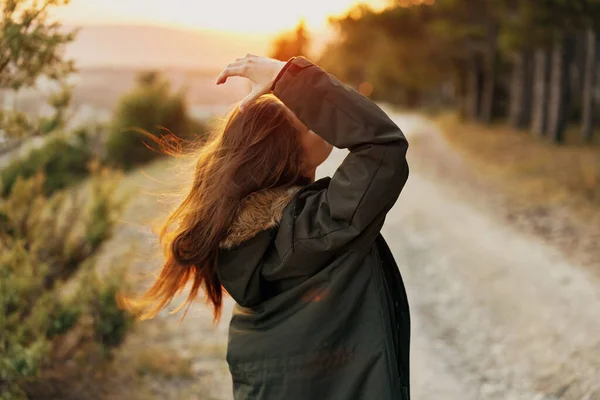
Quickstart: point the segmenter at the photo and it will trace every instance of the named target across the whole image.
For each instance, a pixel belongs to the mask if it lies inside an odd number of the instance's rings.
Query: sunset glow
[[[360,1],[352,0],[311,0],[297,1],[275,0],[198,0],[192,1],[186,0],[72,0],[71,4],[55,11],[52,15],[67,23],[80,24],[147,24],[179,27],[184,28],[215,30],[249,34],[271,34],[291,29],[303,18],[310,29],[319,30],[326,28],[328,16],[342,14]],[[380,8],[388,4],[386,0],[361,1],[375,8]]]

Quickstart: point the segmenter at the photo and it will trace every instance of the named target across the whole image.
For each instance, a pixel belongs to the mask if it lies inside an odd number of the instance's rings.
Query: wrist
[[[285,73],[293,61],[295,57],[292,57],[291,59],[286,62],[281,61],[281,67],[275,77],[271,86],[270,91],[273,92],[277,83]]]

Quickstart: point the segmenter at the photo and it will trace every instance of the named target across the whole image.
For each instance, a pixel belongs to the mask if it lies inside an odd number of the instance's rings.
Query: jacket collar
[[[254,237],[259,233],[277,226],[280,222],[285,208],[301,188],[300,185],[285,189],[279,188],[268,189],[253,193],[249,195],[241,201],[233,221],[225,237],[220,244],[221,249],[230,249],[239,245]]]

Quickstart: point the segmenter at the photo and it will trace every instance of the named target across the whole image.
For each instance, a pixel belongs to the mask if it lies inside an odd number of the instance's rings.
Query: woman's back
[[[369,399],[409,399],[409,367],[410,319],[404,286],[391,252],[380,234],[387,212],[395,203],[408,177],[407,142],[399,128],[373,103],[301,56],[285,63],[250,55],[229,65],[216,81],[223,84],[231,75],[249,77],[254,88],[222,129],[215,132],[198,152],[194,182],[187,197],[167,221],[162,236],[167,258],[158,280],[137,305],[152,305],[141,317],[153,317],[190,280],[193,284],[186,304],[191,304],[202,288],[219,318],[224,289],[238,304],[231,320],[227,358],[232,373],[235,399]],[[315,169],[329,156],[332,146],[349,149],[349,154],[333,176],[314,182]],[[260,96],[272,91],[274,96]]]
[[[299,69],[293,77],[284,74],[274,93],[309,126],[334,145],[350,147],[351,153],[333,177],[285,191],[275,189],[263,191],[253,196],[237,213],[238,217],[271,221],[270,225],[258,233],[255,224],[235,224],[253,227],[246,237],[233,228],[238,241],[219,253],[219,279],[238,304],[231,321],[228,354],[236,399],[397,399],[400,395],[408,398],[408,349],[410,324],[406,297],[397,268],[379,232],[387,212],[395,201],[408,175],[405,158],[406,142],[402,134],[380,110],[370,104],[356,105],[364,99],[304,59],[297,59]]]

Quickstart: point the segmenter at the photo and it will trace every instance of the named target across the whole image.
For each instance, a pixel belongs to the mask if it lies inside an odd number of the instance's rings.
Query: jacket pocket
[[[309,378],[315,376],[319,377],[329,373],[334,373],[348,364],[354,359],[354,352],[345,348],[332,348],[327,351],[322,350],[317,353],[312,353],[282,358],[276,358],[259,360],[251,362],[234,363],[230,363],[230,370],[233,377],[245,382],[249,382],[260,377],[278,378],[283,376],[289,377]]]

